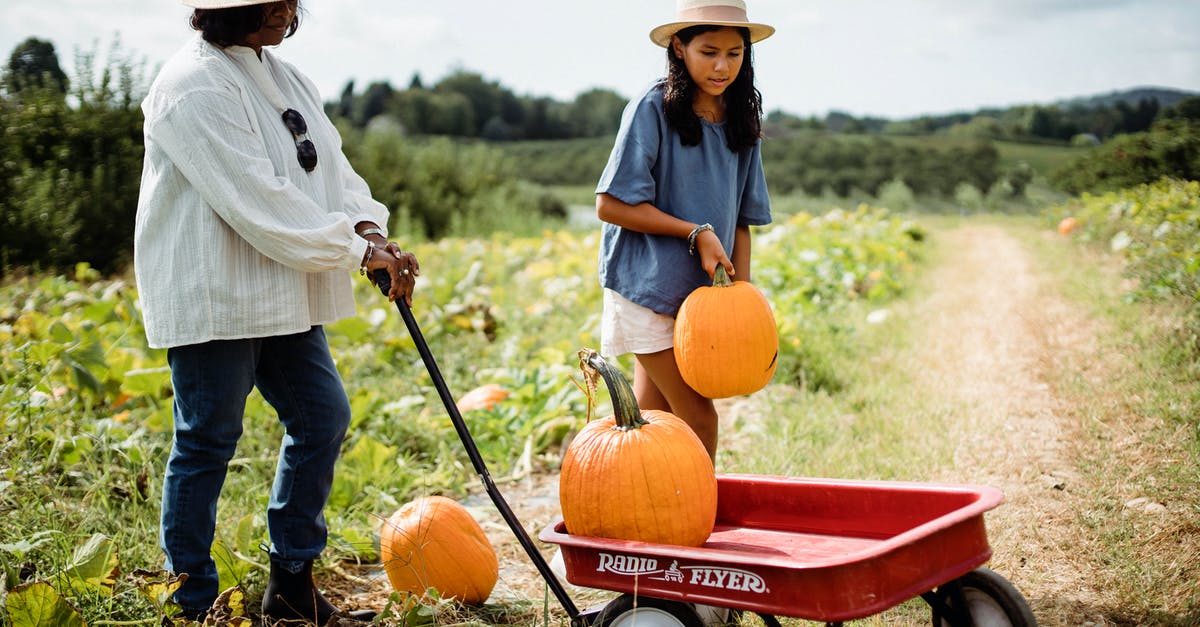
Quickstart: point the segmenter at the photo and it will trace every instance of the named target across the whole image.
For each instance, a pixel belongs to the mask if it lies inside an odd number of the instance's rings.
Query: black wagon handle
[[[573,625],[578,622],[579,612],[566,590],[536,546],[495,484],[449,389],[407,302],[401,298],[394,302],[412,338],[439,395],[476,472],[480,477],[490,498],[528,555],[556,598],[570,617]],[[373,272],[375,283],[383,295],[387,296],[391,287],[390,277],[386,270],[378,269]]]

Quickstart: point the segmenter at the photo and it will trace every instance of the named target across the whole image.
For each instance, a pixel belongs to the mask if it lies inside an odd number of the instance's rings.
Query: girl
[[[599,269],[604,295],[601,352],[610,356],[635,354],[634,389],[640,408],[665,410],[687,421],[715,460],[718,419],[712,400],[701,396],[683,381],[672,354],[674,317],[686,296],[697,287],[711,283],[717,264],[723,265],[733,280],[750,280],[750,226],[770,223],[769,201],[761,163],[761,97],[754,85],[751,45],[773,34],[773,27],[749,22],[743,0],[679,0],[677,20],[651,30],[651,41],[667,49],[668,74],[626,107],[611,156],[597,187],[597,213],[603,224]]]

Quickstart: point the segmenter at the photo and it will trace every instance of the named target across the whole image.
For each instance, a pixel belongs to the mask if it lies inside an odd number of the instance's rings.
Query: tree
[[[373,118],[387,110],[389,100],[393,97],[394,90],[387,81],[370,83],[364,92],[359,102],[359,107],[355,117],[355,122],[360,126],[364,126]]]
[[[627,100],[612,90],[596,88],[580,93],[571,105],[569,114],[574,137],[588,137],[605,136],[615,134],[619,126],[621,115]]]
[[[53,43],[32,36],[16,46],[10,56],[4,80],[4,86],[11,95],[30,88],[48,89],[61,93],[66,93],[69,83],[66,75],[60,66]]]
[[[1181,100],[1165,110],[1162,113],[1164,119],[1176,119],[1189,120],[1195,123],[1200,123],[1200,96],[1196,96]]]
[[[353,116],[355,96],[354,95],[355,82],[352,78],[346,84],[342,91],[335,111],[338,116],[349,119]]]

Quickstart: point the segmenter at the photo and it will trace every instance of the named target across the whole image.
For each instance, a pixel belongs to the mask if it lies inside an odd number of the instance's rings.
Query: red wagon
[[[701,625],[692,603],[756,612],[769,624],[777,624],[776,615],[835,623],[873,615],[920,595],[933,607],[934,624],[991,625],[1035,625],[1025,600],[1005,579],[981,567],[991,556],[982,514],[1003,501],[999,490],[982,486],[805,479],[751,475],[719,475],[717,525],[705,545],[696,548],[570,535],[560,519],[543,529],[539,539],[560,546],[569,583],[627,594],[595,611],[594,624],[605,625],[640,625]]]
[[[462,443],[491,500],[571,620],[572,627],[705,627],[714,623],[698,614],[696,607],[718,607],[756,613],[768,627],[779,627],[778,615],[819,620],[833,624],[877,613],[919,595],[930,604],[935,627],[1029,627],[1037,624],[1023,597],[1007,580],[982,566],[991,557],[982,514],[1002,502],[999,490],[980,486],[804,479],[751,475],[719,475],[717,525],[704,546],[695,548],[569,535],[561,520],[543,529],[539,539],[561,547],[568,582],[624,593],[601,607],[579,612],[565,588],[496,487],[408,305],[398,299],[397,306]],[[375,272],[376,284],[387,295],[391,281],[385,271]]]

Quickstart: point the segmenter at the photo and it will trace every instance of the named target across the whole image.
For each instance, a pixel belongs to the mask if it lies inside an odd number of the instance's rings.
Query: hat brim
[[[729,21],[683,21],[664,24],[653,29],[650,33],[650,39],[659,46],[664,48],[668,46],[673,35],[686,28],[701,25],[726,26],[738,28],[747,28],[750,33],[750,43],[756,43],[774,34],[775,28],[765,24]]]
[[[241,7],[262,4],[267,4],[276,0],[180,0],[186,6],[198,9],[221,9]]]

